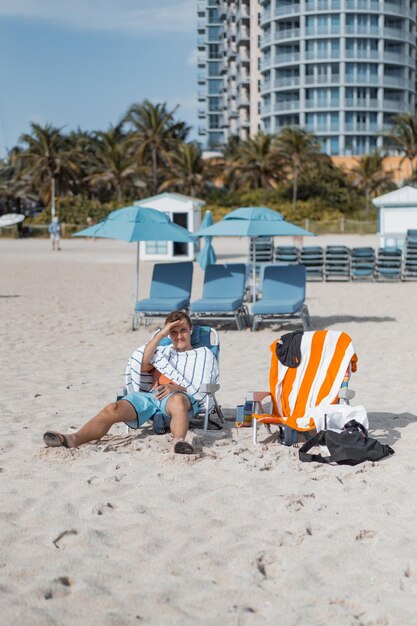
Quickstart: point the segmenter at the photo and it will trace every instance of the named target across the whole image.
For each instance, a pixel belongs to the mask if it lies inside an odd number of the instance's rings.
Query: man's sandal
[[[43,436],[43,441],[47,447],[62,447],[69,448],[69,445],[65,435],[51,431],[47,431]]]
[[[194,454],[194,450],[193,446],[189,443],[185,441],[180,440],[175,443],[174,449],[174,453],[181,454]]]

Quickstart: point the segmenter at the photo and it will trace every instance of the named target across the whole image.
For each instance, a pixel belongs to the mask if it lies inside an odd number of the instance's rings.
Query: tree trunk
[[[298,187],[298,169],[296,168],[294,169],[293,178],[293,192],[292,205],[294,211],[296,208],[297,199]]]
[[[157,194],[157,154],[156,149],[153,145],[152,148],[152,190],[153,194]]]
[[[411,172],[410,178],[414,178],[415,169],[414,164],[414,157],[409,157],[410,164],[410,168]]]
[[[365,190],[365,220],[368,221],[369,221],[370,213],[370,196],[368,187],[366,187]]]

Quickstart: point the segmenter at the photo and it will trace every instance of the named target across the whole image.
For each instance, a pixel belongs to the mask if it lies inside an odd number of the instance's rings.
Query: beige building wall
[[[260,81],[261,77],[260,72],[260,49],[259,42],[260,34],[259,17],[261,9],[260,4],[258,0],[250,0],[250,136],[253,137],[259,132],[260,124]]]
[[[400,185],[412,175],[410,161],[399,156],[389,156],[384,159],[384,168],[386,172],[391,172],[393,181],[398,185]],[[353,169],[357,164],[360,157],[344,156],[332,156],[332,160],[335,165],[342,167],[347,171]],[[413,165],[417,172],[417,162]]]

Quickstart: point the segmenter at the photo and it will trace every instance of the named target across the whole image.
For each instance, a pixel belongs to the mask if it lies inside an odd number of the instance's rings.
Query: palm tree
[[[89,157],[88,174],[85,179],[92,188],[103,187],[115,192],[117,200],[121,201],[129,188],[144,187],[145,183],[141,180],[140,173],[144,171],[138,165],[137,160],[120,126],[110,127],[108,131],[99,131],[94,134],[95,141],[92,145],[92,152]]]
[[[392,179],[392,172],[388,172],[384,171],[383,163],[385,157],[377,151],[361,157],[356,160],[356,166],[350,171],[354,184],[365,193],[365,219],[369,221],[370,213],[371,195],[375,194],[383,190]]]
[[[189,131],[189,127],[183,122],[173,120],[178,107],[169,112],[166,103],[153,105],[149,100],[145,100],[141,103],[132,105],[125,116],[124,121],[132,126],[130,141],[142,163],[150,161],[152,178],[152,193],[157,193],[158,185],[158,171],[161,165],[166,165],[170,153],[179,143],[184,142]]]
[[[170,156],[170,164],[168,167],[168,178],[160,185],[159,190],[163,191],[170,188],[195,197],[201,193],[205,184],[204,175],[204,164],[199,146],[193,143],[181,143],[177,151]]]
[[[280,158],[273,144],[273,140],[271,136],[261,132],[254,137],[246,140],[237,145],[234,155],[230,160],[226,160],[226,178],[233,187],[242,190],[250,190],[263,189],[265,202],[267,198],[267,192],[275,187],[275,183],[280,179]]]
[[[417,156],[417,116],[412,114],[400,114],[394,118],[394,125],[388,136],[395,148],[404,155],[401,164],[405,159],[409,160],[411,171],[411,178],[414,178],[415,168],[414,162]]]
[[[318,158],[320,153],[320,145],[315,135],[304,130],[290,127],[285,127],[281,132],[276,139],[276,147],[291,175],[293,187],[293,194],[292,201],[294,211],[296,207],[298,190],[298,180],[301,173],[308,163]]]
[[[20,142],[26,144],[19,156],[22,162],[25,173],[29,175],[33,181],[39,182],[41,186],[41,192],[44,196],[46,201],[51,200],[52,210],[54,212],[55,181],[63,181],[66,177],[71,176],[79,172],[79,166],[76,155],[70,145],[67,138],[62,133],[62,128],[53,127],[50,123],[43,126],[31,122],[31,134],[23,134],[20,138]]]

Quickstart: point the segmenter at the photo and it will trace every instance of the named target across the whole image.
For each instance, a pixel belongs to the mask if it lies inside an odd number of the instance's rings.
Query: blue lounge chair
[[[192,332],[190,340],[193,348],[208,347],[212,352],[219,363],[220,345],[219,335],[216,330],[207,326],[194,326]],[[224,416],[218,403],[215,394],[219,389],[221,385],[217,384],[204,384],[200,386],[199,391],[207,394],[204,411],[197,414],[193,419],[197,419],[204,418],[203,427],[206,431],[212,415],[217,414],[221,424],[225,422]],[[126,395],[127,391],[126,387],[117,390],[117,400],[121,399]],[[169,345],[172,343],[168,336],[159,341],[160,346]],[[212,408],[209,408],[210,404],[210,396],[214,402]],[[160,331],[157,329],[152,336],[153,337]],[[126,431],[129,432],[129,426]]]
[[[140,325],[143,319],[145,319],[145,326],[149,318],[165,316],[170,312],[176,310],[187,310],[189,306],[191,291],[193,271],[193,266],[192,262],[181,262],[179,263],[167,263],[155,264],[152,277],[150,293],[150,297],[146,299],[138,301],[135,307],[132,323],[132,330],[136,330]]]
[[[252,305],[253,323],[253,330],[255,331],[260,323],[267,321],[271,322],[276,320],[296,317],[300,317],[303,323],[304,329],[310,329],[311,323],[308,308],[305,304],[306,280],[306,269],[303,265],[293,266],[283,266],[271,265],[265,267],[262,289],[262,299]]]
[[[190,310],[190,315],[193,320],[204,319],[211,319],[224,321],[235,320],[238,330],[240,330],[246,326],[248,322],[248,312],[246,307],[243,303],[243,299],[245,290],[245,282],[246,268],[244,263],[239,264],[230,264],[224,265],[220,264],[212,265],[208,265],[205,272],[202,298],[191,303]]]

